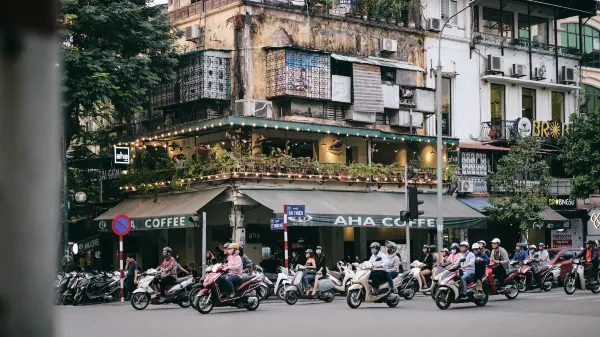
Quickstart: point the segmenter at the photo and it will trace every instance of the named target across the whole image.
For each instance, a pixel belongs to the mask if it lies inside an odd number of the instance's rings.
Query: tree
[[[570,123],[568,133],[563,140],[564,152],[560,154],[559,158],[564,165],[566,173],[573,176],[572,190],[571,195],[578,198],[586,198],[591,194],[596,193],[600,187],[600,151],[600,132],[600,111],[590,111],[586,114],[575,114],[571,115]]]
[[[551,178],[548,165],[539,153],[541,146],[540,142],[537,138],[529,137],[518,137],[516,144],[512,146],[508,154],[500,159],[496,171],[489,178],[490,185],[504,192],[502,196],[490,199],[490,206],[483,209],[494,221],[518,224],[523,232],[529,224],[542,220],[540,212],[547,207],[547,197],[548,189],[551,183]]]
[[[64,60],[60,66],[64,68],[63,108],[65,117],[65,141],[68,148],[76,138],[80,145],[91,138],[80,128],[82,118],[89,117],[102,121],[130,122],[135,116],[143,111],[143,107],[149,100],[151,89],[163,80],[174,79],[177,62],[175,44],[178,33],[172,31],[167,17],[159,6],[152,6],[148,0],[63,0],[61,14],[59,18],[63,43]]]

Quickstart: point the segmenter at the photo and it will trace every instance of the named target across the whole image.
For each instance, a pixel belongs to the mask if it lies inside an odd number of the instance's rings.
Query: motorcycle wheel
[[[486,292],[482,292],[482,298],[477,300],[474,300],[475,305],[481,307],[486,305],[489,299],[489,294]]]
[[[134,293],[131,298],[131,304],[134,309],[139,310],[144,310],[150,303],[150,298],[149,294],[140,292],[141,293]]]
[[[600,293],[600,285],[593,285],[590,289],[592,293],[596,294]]]
[[[280,285],[277,290],[276,294],[278,299],[283,300],[285,299],[285,289],[284,285]]]
[[[200,297],[199,297],[196,303],[196,308],[199,313],[203,314],[207,314],[211,312],[214,307],[211,296],[210,294],[206,294]]]
[[[413,299],[415,295],[418,291],[418,284],[416,283],[414,283],[412,287],[405,289],[409,292],[408,293],[404,293],[403,291],[403,295],[402,295],[405,300],[409,300]]]
[[[347,303],[350,308],[354,309],[358,308],[361,304],[362,303],[361,290],[353,290],[348,292],[347,297]]]
[[[576,285],[575,278],[572,276],[570,275],[566,277],[564,281],[564,290],[567,295],[571,295],[575,293],[576,289]]]
[[[182,308],[189,308],[191,305],[192,301],[190,295],[190,293],[186,293],[182,295],[181,294],[180,299],[177,304]]]
[[[437,286],[432,286],[431,291],[431,296],[434,301],[435,301],[436,297],[436,293],[437,293],[438,286],[436,285]]]
[[[549,277],[542,285],[542,290],[548,292],[553,288],[554,281],[552,277]]]
[[[519,285],[517,281],[515,280],[511,280],[513,281],[509,281],[505,286],[505,288],[510,287],[512,288],[512,291],[508,292],[505,293],[506,298],[512,300],[517,298],[519,294]]]
[[[298,296],[297,292],[292,290],[285,293],[285,302],[290,305],[292,305],[296,304],[298,300]]]
[[[332,289],[324,293],[327,294],[329,294],[324,298],[324,302],[328,303],[332,302],[335,298],[335,289]]]
[[[453,295],[451,292],[450,294],[448,289],[441,289],[437,292],[435,301],[438,308],[442,310],[445,310],[449,308],[453,300]]]
[[[250,311],[254,311],[259,308],[260,302],[261,301],[257,300],[251,304],[248,304],[246,307],[247,310]]]
[[[200,288],[195,288],[191,290],[189,294],[189,302],[191,306],[195,309],[196,309],[196,299],[198,292],[202,289]]]
[[[258,288],[257,292],[257,296],[260,302],[261,301],[266,299],[268,295],[267,296],[268,290],[262,286]]]
[[[525,292],[527,289],[527,282],[525,278],[519,280],[519,291],[521,292]]]
[[[391,301],[386,301],[386,304],[391,308],[397,307],[400,301],[400,297],[399,296],[395,296],[395,299]]]

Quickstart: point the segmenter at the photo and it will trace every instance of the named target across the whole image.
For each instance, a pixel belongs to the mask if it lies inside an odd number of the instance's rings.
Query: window
[[[514,20],[513,13],[501,11],[496,9],[487,8],[483,7],[483,23],[482,32],[489,34],[508,37],[513,37]],[[501,30],[501,21],[503,25],[502,33]]]
[[[379,125],[385,125],[389,124],[389,121],[387,111],[383,111],[385,112],[377,113],[376,114],[376,124]]]
[[[479,32],[479,6],[474,6],[473,9],[473,30],[477,32]]]
[[[442,135],[447,136],[451,136],[452,108],[452,84],[450,78],[442,78]]]
[[[565,122],[564,107],[564,93],[554,92],[551,93],[551,98],[552,120],[557,121]]]
[[[441,0],[441,18],[444,22],[447,20],[453,15],[457,13],[457,1],[455,0]],[[457,25],[458,23],[458,17],[456,16],[452,18],[452,19],[449,23],[453,25]]]
[[[583,50],[584,56],[582,61],[584,66],[600,68],[600,31],[588,26],[584,26],[582,29],[583,35]],[[560,45],[569,49],[576,50],[580,50],[579,28],[578,24],[562,24],[563,31],[561,34],[561,41]]]
[[[491,84],[490,106],[491,118],[492,121],[500,121],[504,119],[505,103],[505,89],[504,85],[496,84]]]
[[[600,88],[584,84],[582,87],[582,91],[580,95],[581,99],[581,104],[580,109],[581,113],[587,113],[595,111],[600,107]]]
[[[519,37],[520,39],[529,40],[531,34],[531,41],[535,42],[540,43],[548,44],[549,39],[548,20],[544,18],[534,17],[533,16],[529,18],[528,16],[523,14],[518,14],[518,23]],[[529,19],[531,22],[531,27],[529,27]]]
[[[522,117],[526,117],[530,120],[535,120],[535,105],[536,95],[535,89],[522,88]]]

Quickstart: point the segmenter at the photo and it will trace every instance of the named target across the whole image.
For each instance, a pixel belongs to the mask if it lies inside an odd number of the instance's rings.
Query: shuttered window
[[[453,0],[441,0],[441,19],[445,22],[449,18],[456,13],[457,13],[457,1]],[[450,25],[451,24],[456,25],[458,24],[458,17],[456,16],[451,19]]]

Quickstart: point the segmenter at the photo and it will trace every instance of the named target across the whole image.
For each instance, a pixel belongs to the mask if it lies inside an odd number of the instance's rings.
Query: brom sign
[[[115,164],[130,164],[130,151],[129,147],[121,147],[115,146],[114,149],[114,160]]]

